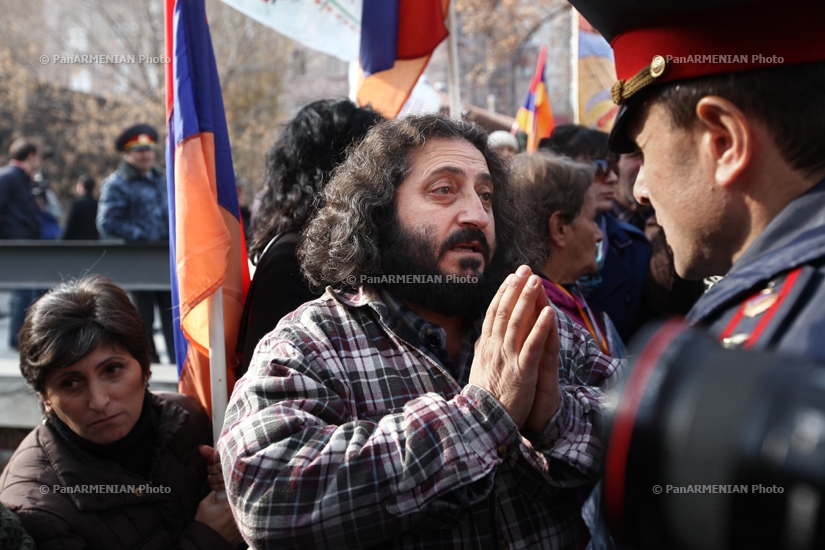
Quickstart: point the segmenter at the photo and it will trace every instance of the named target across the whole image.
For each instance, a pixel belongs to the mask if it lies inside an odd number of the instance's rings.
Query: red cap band
[[[825,1],[819,0],[791,4],[772,0],[768,2],[745,3],[717,10],[691,12],[661,25],[631,30],[617,35],[611,43],[614,50],[618,80],[628,80],[650,64],[655,55],[662,56],[667,62],[665,73],[656,79],[656,84],[703,76],[825,60],[825,40],[821,37],[825,26]]]
[[[139,146],[144,147],[151,147],[156,143],[154,139],[148,134],[143,133],[136,136],[132,138],[125,142],[123,146],[124,151],[129,151],[129,150]]]

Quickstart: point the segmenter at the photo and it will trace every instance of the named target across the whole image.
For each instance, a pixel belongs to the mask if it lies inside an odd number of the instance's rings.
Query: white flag
[[[362,0],[221,0],[257,21],[308,47],[339,58],[345,61],[353,61],[358,59],[360,47]]]

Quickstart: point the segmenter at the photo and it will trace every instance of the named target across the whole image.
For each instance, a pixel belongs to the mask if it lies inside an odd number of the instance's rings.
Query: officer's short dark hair
[[[148,375],[151,362],[148,337],[140,317],[125,291],[104,275],[93,275],[60,284],[35,302],[29,309],[19,335],[20,370],[28,385],[37,393],[45,393],[44,383],[48,372],[71,366],[93,351],[99,345],[117,345],[129,353],[140,365],[144,374]]]
[[[709,76],[663,84],[643,91],[646,101],[661,101],[669,113],[674,124],[679,128],[686,128],[696,120],[696,106],[701,98],[711,95],[720,96],[732,102],[744,112],[760,120],[770,132],[784,160],[795,169],[815,173],[825,168],[825,99],[825,62],[815,62]]]
[[[19,138],[10,145],[9,154],[11,159],[19,161],[25,161],[32,153],[36,154],[38,151],[37,146],[32,143],[25,138]]]

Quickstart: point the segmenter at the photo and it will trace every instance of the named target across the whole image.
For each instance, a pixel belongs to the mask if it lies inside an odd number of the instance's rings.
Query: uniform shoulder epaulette
[[[769,325],[799,282],[804,266],[800,266],[769,281],[764,288],[750,295],[743,300],[730,320],[718,337],[723,346],[730,348],[743,347],[747,349],[753,348],[763,335]]]

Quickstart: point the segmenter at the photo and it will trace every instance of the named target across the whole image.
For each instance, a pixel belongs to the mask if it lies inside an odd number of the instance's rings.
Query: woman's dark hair
[[[501,253],[505,268],[512,269],[543,253],[533,234],[519,222],[520,207],[517,194],[510,181],[507,163],[488,146],[487,134],[475,124],[434,114],[382,122],[371,130],[364,139],[335,171],[323,194],[323,206],[306,228],[304,241],[297,251],[305,277],[315,287],[357,288],[362,276],[379,274],[381,262],[379,240],[380,234],[394,223],[396,214],[395,201],[397,188],[410,172],[412,154],[431,140],[466,140],[478,149],[484,157],[494,186],[492,205],[495,218],[496,254]]]
[[[307,105],[288,123],[267,155],[266,168],[263,180],[263,192],[259,207],[252,221],[253,238],[249,247],[249,257],[256,261],[273,237],[284,231],[302,228],[314,212],[314,201],[317,193],[321,191],[328,180],[334,167],[342,162],[349,147],[360,140],[370,128],[383,119],[380,115],[368,107],[362,108],[347,100],[321,100]]]
[[[116,345],[127,351],[140,365],[144,375],[148,375],[151,362],[149,344],[144,326],[136,309],[125,292],[110,279],[101,275],[93,275],[58,285],[34,303],[29,309],[19,335],[20,370],[29,386],[38,393],[44,393],[44,382],[48,372],[72,365],[94,350],[99,345]]]
[[[608,148],[608,134],[597,130],[573,124],[555,126],[550,137],[542,139],[539,145],[539,149],[545,149],[558,155],[562,155],[576,160],[611,159],[615,156]]]
[[[594,178],[594,170],[591,166],[545,152],[540,151],[532,155],[520,154],[514,158],[513,168],[525,201],[531,205],[530,215],[537,237],[541,239],[548,251],[550,246],[550,235],[548,221],[555,212],[560,212],[563,220],[567,224],[571,224],[580,214],[585,198]]]

